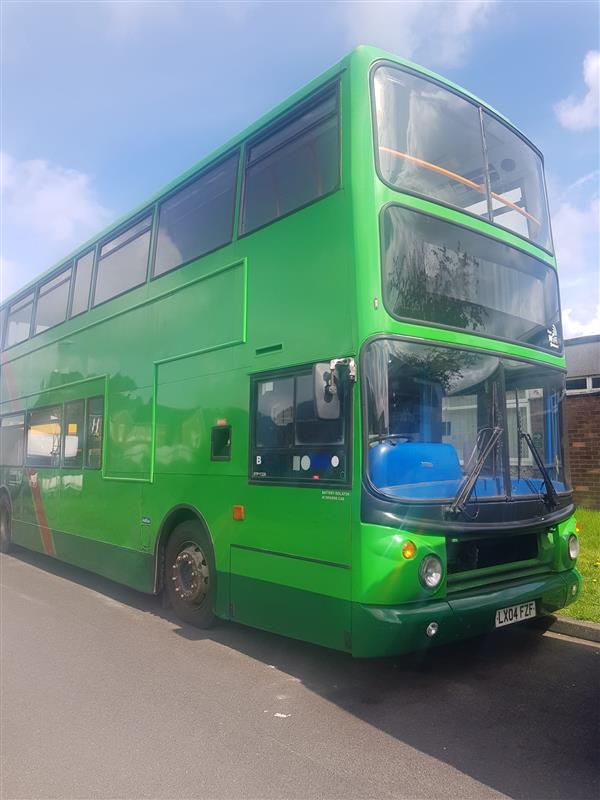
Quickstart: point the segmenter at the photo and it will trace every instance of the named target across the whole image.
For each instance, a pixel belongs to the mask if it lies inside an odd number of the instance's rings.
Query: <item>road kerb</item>
[[[538,618],[536,622],[539,626],[556,633],[590,641],[600,643],[600,624],[588,621],[584,621],[561,616],[549,615],[547,616]]]

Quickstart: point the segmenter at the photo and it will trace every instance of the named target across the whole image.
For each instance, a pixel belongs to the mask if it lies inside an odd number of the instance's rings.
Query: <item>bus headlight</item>
[[[419,578],[424,587],[431,589],[435,588],[439,585],[442,578],[442,564],[439,558],[434,555],[426,555],[422,561],[419,570]]]
[[[574,560],[578,557],[580,549],[579,541],[576,535],[571,534],[568,539],[568,552],[571,559]]]

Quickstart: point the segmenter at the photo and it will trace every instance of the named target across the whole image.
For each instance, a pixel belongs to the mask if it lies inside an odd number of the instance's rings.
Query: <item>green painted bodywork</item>
[[[368,524],[361,522],[362,424],[359,382],[353,387],[352,480],[348,490],[251,484],[248,479],[250,374],[347,356],[358,358],[364,341],[381,332],[482,349],[565,369],[564,357],[470,333],[404,323],[390,318],[381,301],[379,210],[389,202],[400,203],[470,227],[532,254],[555,267],[554,257],[525,240],[480,219],[386,187],[375,173],[369,80],[370,67],[379,59],[408,63],[381,51],[363,46],[128,215],[148,207],[204,165],[240,146],[255,132],[326,82],[339,78],[341,89],[341,188],[326,197],[220,249],[3,352],[0,379],[1,414],[101,395],[106,399],[102,470],[34,469],[56,557],[151,593],[161,589],[161,549],[174,523],[194,514],[203,521],[213,541],[217,571],[216,615],[365,656],[396,653],[481,632],[494,627],[494,609],[536,598],[540,614],[575,600],[580,581],[565,545],[575,525],[573,518],[553,527],[535,564],[504,565],[457,587],[443,582],[433,594],[423,589],[416,575],[422,555],[430,551],[446,561],[443,535]],[[27,469],[0,467],[0,483],[12,498],[13,540],[27,548],[44,551]],[[210,461],[210,431],[220,418],[232,426],[232,460]],[[415,559],[403,559],[400,547],[407,538],[418,546]],[[434,619],[441,627],[434,641],[424,637],[425,626]],[[244,505],[245,521],[233,521],[232,505]]]

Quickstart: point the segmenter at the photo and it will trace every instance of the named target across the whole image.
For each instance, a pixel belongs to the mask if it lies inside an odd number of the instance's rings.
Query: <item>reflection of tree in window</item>
[[[488,312],[482,306],[469,302],[468,298],[477,296],[479,261],[467,253],[458,242],[455,252],[445,246],[439,247],[412,238],[411,245],[404,252],[393,255],[391,272],[387,278],[393,312],[399,315],[428,320],[438,320],[450,326],[476,330],[482,327]]]

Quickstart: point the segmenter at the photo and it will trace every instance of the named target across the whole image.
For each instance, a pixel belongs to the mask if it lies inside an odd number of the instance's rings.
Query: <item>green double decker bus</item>
[[[182,620],[201,626],[227,619],[363,656],[395,654],[457,640],[560,609],[579,594],[578,541],[567,459],[564,422],[565,372],[557,276],[540,152],[489,105],[434,73],[379,50],[360,48],[2,305],[0,524],[3,551],[13,542],[150,593],[163,593]]]

